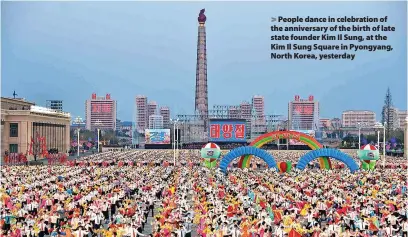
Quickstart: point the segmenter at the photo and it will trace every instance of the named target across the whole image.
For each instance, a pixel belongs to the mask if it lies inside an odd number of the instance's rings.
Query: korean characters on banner
[[[112,111],[112,105],[110,104],[98,104],[94,103],[93,105],[92,103],[92,113],[111,113]]]
[[[209,141],[212,142],[246,142],[245,133],[246,135],[246,121],[244,120],[210,120],[209,133]]]

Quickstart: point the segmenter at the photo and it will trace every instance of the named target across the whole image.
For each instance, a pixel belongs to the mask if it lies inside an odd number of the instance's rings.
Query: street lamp
[[[176,164],[176,125],[178,121],[178,119],[171,119],[171,121],[173,124],[173,166],[177,165]],[[178,126],[177,127],[178,129]]]
[[[179,138],[178,140],[179,136],[179,134],[178,127],[179,129],[178,125],[180,124],[176,123],[176,131],[175,129],[176,135],[176,158],[178,159],[179,152],[178,148],[179,150]]]
[[[358,149],[361,149],[361,128],[362,128],[366,125],[363,123],[357,123],[358,129]]]
[[[380,137],[379,135],[382,128],[384,129],[384,133],[383,136],[384,134],[383,143],[383,154],[384,156],[382,158],[382,165],[384,168],[385,164],[385,124],[384,122],[384,126],[379,122],[378,122],[374,125],[374,128],[378,129],[377,130],[377,138],[378,150],[380,150]]]
[[[377,122],[376,124],[375,122],[374,128],[377,132],[377,148],[379,151],[380,147],[380,132],[383,127],[383,125],[381,123]]]
[[[384,123],[383,130],[384,128],[383,137],[383,156],[384,160],[383,162],[385,161],[386,155],[386,126],[387,124],[385,120]]]
[[[74,123],[75,124],[79,125],[78,126],[77,131],[77,155],[79,158],[80,142],[80,126],[83,122],[81,117],[79,116],[75,118]]]
[[[182,122],[178,123],[176,123],[176,131],[177,135],[176,136],[177,152],[177,160],[179,156],[179,149],[181,145],[182,147],[182,144],[180,142],[181,134],[179,130],[179,128],[181,128],[181,126],[179,127],[179,124],[182,125],[183,127],[184,123]]]
[[[99,151],[100,146],[99,148],[100,140],[100,129],[99,127],[103,125],[101,121],[99,120],[97,120],[94,125],[97,126],[97,150],[98,148],[97,152],[99,153],[100,149]]]
[[[98,132],[97,137],[97,151],[99,154],[100,150],[99,148],[100,140],[100,130],[98,127],[97,132]]]
[[[80,128],[78,128],[77,131],[78,132],[77,135],[77,157],[79,157],[80,153]]]

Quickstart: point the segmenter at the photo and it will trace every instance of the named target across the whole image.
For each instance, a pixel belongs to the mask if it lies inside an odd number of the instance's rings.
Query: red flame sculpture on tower
[[[206,17],[204,13],[205,11],[205,9],[202,9],[199,14],[198,21],[200,23],[205,23],[206,21]]]

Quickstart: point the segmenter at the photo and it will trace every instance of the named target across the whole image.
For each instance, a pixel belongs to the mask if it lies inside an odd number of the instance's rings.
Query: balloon
[[[287,173],[291,171],[292,167],[293,167],[292,162],[288,161],[289,162],[278,162],[277,164],[278,170],[282,173],[286,172]]]
[[[281,173],[282,172],[286,172],[287,170],[288,165],[287,164],[286,162],[280,162],[279,165]]]
[[[376,161],[374,160],[365,160],[367,161],[362,161],[361,166],[363,167],[360,167],[364,170],[373,170],[375,169]]]
[[[210,168],[216,167],[217,163],[217,161],[220,157],[221,155],[221,151],[219,146],[214,143],[207,143],[201,150],[201,158],[205,159],[204,160],[204,166]]]
[[[379,158],[379,151],[377,150],[359,150],[358,149],[357,154],[360,160],[378,160]]]
[[[361,166],[363,170],[369,170],[369,164],[363,161],[362,160]]]
[[[374,170],[376,163],[376,161],[371,161],[369,165],[369,169],[372,170]]]
[[[208,168],[212,168],[216,167],[217,163],[217,160],[215,159],[204,159],[204,166]]]
[[[214,148],[204,148],[202,149],[201,150],[201,157],[204,158],[219,158],[221,154],[221,153],[220,149]]]
[[[288,161],[287,164],[288,165],[287,170],[286,172],[290,172],[292,168],[292,162],[290,161]]]
[[[221,152],[221,150],[219,146],[214,143],[208,143],[202,148],[200,153],[202,158],[216,158],[216,159],[220,158]]]

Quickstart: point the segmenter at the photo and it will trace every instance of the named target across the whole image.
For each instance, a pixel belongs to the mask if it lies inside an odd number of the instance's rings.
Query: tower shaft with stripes
[[[206,29],[205,27],[206,17],[204,13],[206,9],[201,9],[198,19],[199,26],[198,27],[197,55],[196,76],[195,102],[195,110],[198,115],[205,117],[208,115],[208,98],[207,75],[207,66],[206,43]]]

